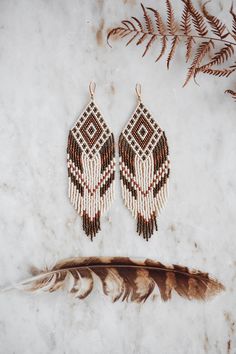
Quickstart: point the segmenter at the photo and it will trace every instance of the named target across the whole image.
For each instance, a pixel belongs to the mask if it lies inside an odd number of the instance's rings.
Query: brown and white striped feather
[[[70,258],[59,262],[53,267],[44,271],[39,271],[37,275],[14,286],[14,287],[32,292],[44,291],[53,292],[59,289],[67,288],[70,293],[77,298],[82,299],[86,298],[93,290],[95,279],[99,278],[102,284],[104,294],[110,296],[114,302],[118,300],[138,302],[143,302],[152,295],[155,289],[159,290],[160,297],[165,301],[169,300],[174,292],[184,298],[188,299],[205,300],[223,290],[224,286],[206,273],[195,270],[191,270],[186,267],[177,265],[165,265],[159,262],[148,259],[142,260],[137,260],[124,257],[116,257],[104,258],[89,257],[87,258]]]

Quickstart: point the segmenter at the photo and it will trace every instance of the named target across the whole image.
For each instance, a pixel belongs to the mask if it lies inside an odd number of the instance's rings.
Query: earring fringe
[[[115,154],[114,137],[104,120],[98,108],[93,99],[82,113],[74,126],[70,131],[68,136],[67,157],[68,181],[68,195],[71,202],[77,212],[82,218],[83,229],[88,237],[92,240],[101,228],[100,221],[101,216],[112,204],[114,197],[115,161]]]
[[[138,95],[139,102],[134,112],[120,136],[119,141],[119,155],[120,175],[122,194],[126,207],[131,211],[132,215],[137,221],[137,233],[147,240],[153,235],[154,230],[158,231],[157,220],[162,209],[168,197],[168,182],[170,170],[169,155],[167,140],[164,132],[154,120],[150,113],[140,100],[140,94]]]

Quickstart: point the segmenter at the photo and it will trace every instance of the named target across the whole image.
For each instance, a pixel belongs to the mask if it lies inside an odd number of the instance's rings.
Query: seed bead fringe
[[[130,120],[120,136],[119,141],[119,155],[120,175],[122,194],[125,204],[131,212],[133,217],[137,220],[137,233],[142,236],[147,242],[153,234],[158,229],[157,220],[162,209],[167,199],[168,193],[168,182],[170,169],[169,158],[169,154],[167,140],[165,134],[155,122],[143,104],[141,103],[136,109]],[[146,133],[149,129],[151,133]],[[140,135],[144,134],[144,138]],[[151,137],[146,136],[149,134]]]
[[[68,187],[68,195],[71,202],[77,212],[82,218],[83,229],[88,237],[92,240],[101,228],[100,221],[101,216],[111,205],[114,199],[115,160],[115,154],[114,137],[105,123],[95,103],[91,101],[76,123],[74,127],[69,133],[67,151]],[[91,133],[91,139],[88,137]]]

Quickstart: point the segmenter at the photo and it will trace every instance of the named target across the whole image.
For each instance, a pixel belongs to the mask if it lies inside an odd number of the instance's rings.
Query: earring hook
[[[141,84],[139,83],[137,83],[135,89],[138,99],[139,102],[141,102]]]
[[[94,95],[96,87],[96,83],[92,81],[91,81],[89,85],[89,90],[91,99],[95,98],[94,97]]]

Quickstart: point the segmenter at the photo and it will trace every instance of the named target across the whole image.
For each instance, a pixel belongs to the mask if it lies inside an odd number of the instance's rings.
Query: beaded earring
[[[107,126],[99,109],[94,100],[94,94],[96,86],[95,83],[90,83],[89,88],[91,100],[79,117],[75,124],[69,132],[67,150],[67,162],[69,185],[68,195],[71,202],[78,214],[82,216],[83,220],[83,229],[87,235],[93,240],[100,228],[100,217],[110,206],[114,198],[115,159],[114,135]]]
[[[164,132],[159,126],[141,100],[141,84],[136,84],[136,91],[138,102],[137,106],[130,119],[120,135],[119,140],[120,174],[122,194],[125,204],[137,221],[137,230],[138,234],[143,236],[147,241],[157,229],[157,219],[162,208],[167,198],[168,190],[168,180],[170,171],[169,154],[167,140]]]

